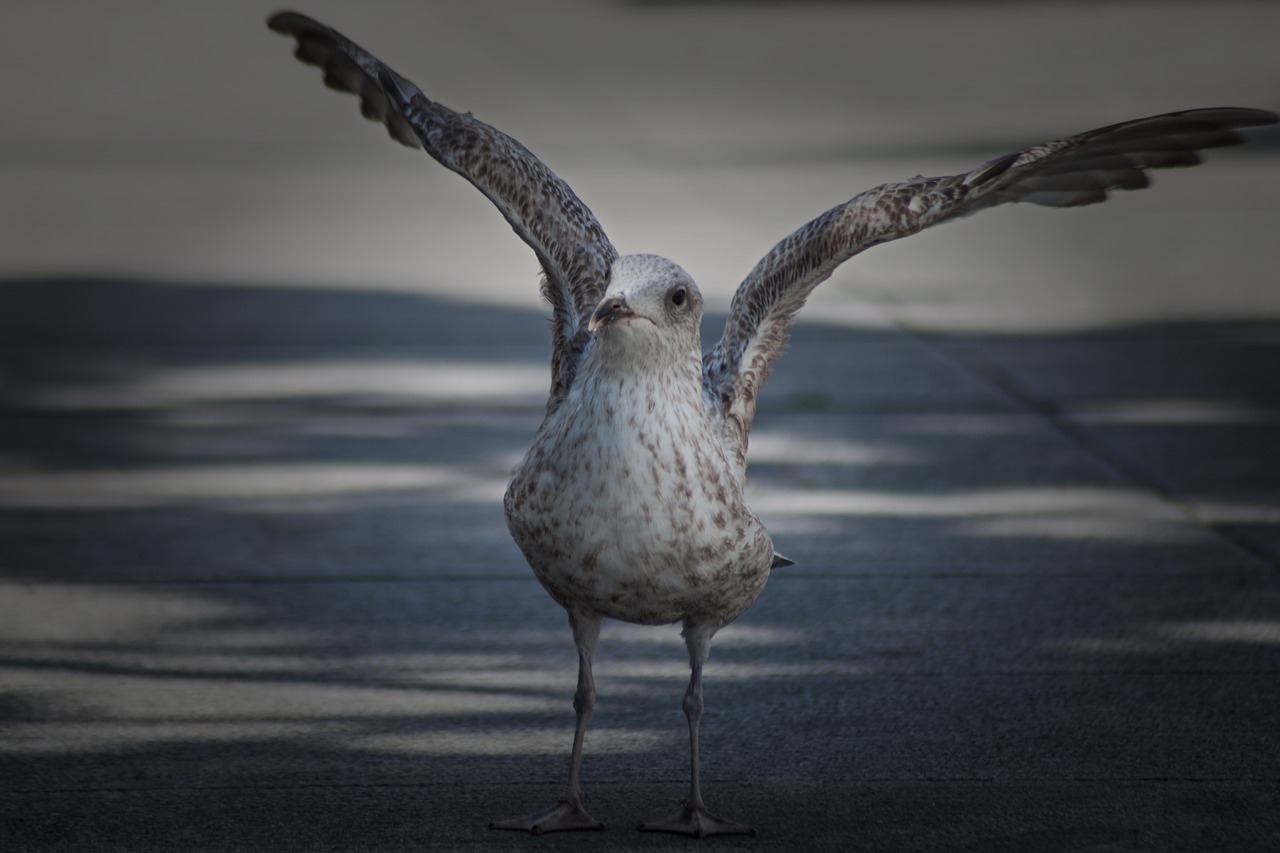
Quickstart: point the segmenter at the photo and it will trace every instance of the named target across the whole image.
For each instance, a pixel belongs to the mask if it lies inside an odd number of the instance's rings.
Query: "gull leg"
[[[707,626],[686,622],[683,633],[690,654],[691,678],[683,700],[683,709],[688,720],[690,743],[690,767],[691,777],[689,793],[677,811],[659,820],[643,823],[637,828],[641,831],[666,832],[688,835],[697,838],[713,835],[756,835],[755,828],[724,819],[708,811],[702,798],[700,783],[699,728],[704,706],[702,695],[702,670],[709,653],[711,639],[717,629]]]
[[[561,799],[549,809],[517,818],[491,822],[490,828],[497,830],[518,830],[538,834],[561,831],[588,830],[602,830],[605,826],[590,816],[584,808],[584,797],[581,787],[581,766],[585,733],[595,703],[596,693],[592,671],[592,663],[603,618],[596,614],[571,611],[569,618],[579,659],[578,681],[573,701],[576,717],[575,731],[571,755],[568,781]]]

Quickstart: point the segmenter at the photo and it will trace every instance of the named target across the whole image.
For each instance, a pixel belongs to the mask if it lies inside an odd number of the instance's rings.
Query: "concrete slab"
[[[1049,849],[1090,830],[1146,850],[1216,832],[1248,844],[1275,831],[1273,754],[1241,732],[1266,732],[1271,718],[1277,643],[1270,617],[1280,601],[1275,577],[1220,578],[1209,596],[1203,579],[1120,578],[1083,585],[1075,578],[953,579],[806,579],[780,575],[753,609],[721,637],[709,671],[706,749],[709,793],[723,810],[755,815],[767,847],[831,849],[891,837],[908,849],[972,845],[1026,832],[1029,849]],[[4,820],[41,846],[124,848],[122,823],[148,827],[141,844],[184,843],[189,831],[221,850],[276,836],[282,813],[307,824],[283,840],[285,848],[303,838],[326,849],[397,843],[511,845],[482,829],[492,811],[531,809],[556,792],[570,723],[567,697],[574,663],[561,613],[527,581],[5,586],[4,676],[10,698],[4,738]],[[678,796],[681,779],[683,652],[675,629],[609,625],[602,640],[597,713],[586,768],[596,810],[622,832],[598,838],[605,849],[666,848],[670,841],[638,840],[626,827]],[[383,803],[367,812],[340,807],[354,826],[342,831],[305,815],[346,794]],[[924,801],[968,813],[964,818],[907,817]],[[1221,808],[1186,811],[1181,803],[1207,797]],[[245,802],[249,797],[277,805],[263,812]],[[160,805],[186,817],[147,813]],[[551,840],[554,850],[586,842]]]
[[[427,349],[308,343],[342,311],[378,318],[380,298],[319,303],[312,328],[290,312],[300,303],[249,290],[223,304],[230,335],[249,337],[247,320],[298,322],[294,344],[217,346],[214,326],[200,345],[158,341],[130,347],[116,328],[95,347],[10,346],[19,375],[0,425],[6,448],[0,677],[6,687],[0,743],[0,820],[12,849],[243,847],[395,848],[411,840],[442,849],[528,845],[482,829],[491,816],[533,808],[556,794],[562,771],[574,664],[563,615],[524,571],[502,527],[498,498],[506,471],[538,420],[537,406],[498,383],[482,396],[429,396],[413,382],[372,397],[351,378],[317,388],[307,370],[333,378],[359,354],[371,383],[396,352],[414,376],[442,374],[450,352],[469,365],[475,344],[444,342]],[[873,370],[857,372],[823,412],[791,394],[775,401],[755,434],[753,502],[800,566],[779,572],[758,604],[720,638],[712,663],[705,745],[712,803],[760,822],[767,848],[840,849],[854,843],[924,849],[1058,849],[1068,841],[1156,850],[1217,836],[1262,851],[1275,831],[1275,745],[1269,735],[1275,702],[1280,596],[1275,565],[1196,517],[1191,501],[1149,489],[996,379],[928,337],[819,329],[786,367],[799,376],[829,351],[849,353],[910,379],[895,389]],[[682,789],[684,734],[678,702],[686,664],[676,629],[607,628],[587,774],[600,816],[620,829],[664,808]],[[626,832],[549,841],[552,848],[672,849],[676,842]],[[515,318],[431,303],[434,322],[497,328]],[[515,366],[543,362],[533,342],[509,345]],[[1145,424],[1158,440],[1175,427]],[[959,393],[935,393],[960,376]],[[114,306],[128,330],[128,303]]]
[[[978,334],[958,340],[945,338],[944,350],[978,370],[1009,383],[1033,400],[1052,401],[1061,407],[1077,408],[1093,404],[1154,403],[1175,404],[1249,402],[1255,405],[1274,405],[1280,396],[1280,376],[1276,352],[1280,345],[1274,324],[1265,320],[1223,323],[1219,322],[1154,324],[1102,330],[1089,334],[986,337]]]
[[[1024,403],[1054,416],[1062,427],[1127,474],[1170,497],[1202,521],[1275,563],[1280,556],[1273,530],[1280,501],[1280,365],[1274,328],[1266,323],[1204,324],[1107,331],[1090,337],[987,339],[945,342],[942,348]]]

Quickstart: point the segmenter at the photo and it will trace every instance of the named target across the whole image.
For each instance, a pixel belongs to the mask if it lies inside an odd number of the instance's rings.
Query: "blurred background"
[[[684,264],[718,306],[772,243],[811,217],[877,182],[964,170],[1008,150],[1113,122],[1170,110],[1222,105],[1280,108],[1279,5],[1261,2],[688,2],[589,0],[352,3],[311,0],[299,8],[355,39],[446,105],[472,112],[522,141],[576,188],[623,252],[657,252]],[[274,3],[140,0],[48,4],[15,0],[0,7],[0,60],[8,83],[0,94],[0,280],[53,276],[132,277],[172,285],[207,283],[405,291],[521,307],[536,307],[536,261],[477,192],[421,154],[400,147],[289,55],[291,43],[263,26]],[[1280,216],[1280,136],[1271,130],[1246,149],[1210,153],[1211,167],[1156,176],[1157,187],[1084,212],[1005,208],[870,253],[841,270],[817,296],[827,321],[872,322],[886,306],[903,322],[964,330],[1065,330],[1183,318],[1254,318],[1280,311],[1274,235]]]

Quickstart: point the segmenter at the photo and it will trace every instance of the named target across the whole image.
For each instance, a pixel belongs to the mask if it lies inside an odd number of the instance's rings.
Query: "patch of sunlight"
[[[94,752],[114,752],[131,749],[154,748],[169,743],[197,744],[309,739],[331,730],[326,726],[300,724],[292,721],[266,722],[155,721],[145,722],[103,720],[90,722],[71,721],[18,722],[7,724],[0,732],[0,755],[35,755],[82,754]]]
[[[146,652],[143,657],[112,653],[96,654],[77,649],[59,657],[54,653],[42,653],[40,662],[63,660],[65,666],[80,662],[107,664],[132,663],[139,669],[185,674],[237,674],[322,673],[327,680],[355,679],[368,684],[394,684],[412,687],[507,689],[542,690],[562,673],[574,673],[572,644],[566,645],[563,670],[531,668],[528,656],[513,654],[413,653],[346,656],[327,653],[321,638],[299,632],[280,631],[274,646],[308,649],[311,653],[290,655],[255,650],[241,654],[228,652],[209,652],[197,646],[195,651],[185,651],[192,645],[183,640],[179,648]]]
[[[766,518],[767,528],[776,540],[779,536],[796,537],[819,537],[846,534],[851,531],[846,521],[836,516],[818,517],[797,515],[788,517],[779,515]],[[755,501],[749,501],[749,506],[755,508]]]
[[[944,414],[913,413],[895,418],[894,429],[897,435],[952,438],[960,436],[986,438],[1002,436],[1028,436],[1037,434],[1041,424],[1021,412],[992,412],[974,413],[948,412]]]
[[[294,628],[286,629],[279,626],[257,628],[198,628],[185,632],[182,638],[182,649],[217,651],[252,651],[289,646],[298,646],[314,643],[318,637],[318,633]]]
[[[977,537],[1010,538],[1034,538],[1066,540],[1133,541],[1171,543],[1193,541],[1203,536],[1202,531],[1191,525],[1155,522],[1149,519],[1113,515],[1084,514],[1063,517],[1055,515],[1032,517],[985,519],[962,523],[960,533]]]
[[[554,691],[560,679],[576,677],[576,660],[571,642],[567,642],[559,650],[560,665],[531,662],[533,655],[526,653],[479,654],[418,652],[386,655],[376,654],[325,662],[324,667],[339,673],[357,673],[368,680],[394,680],[398,683],[436,687],[462,687],[501,690]]]
[[[460,502],[487,503],[498,505],[502,503],[508,483],[509,477],[491,478],[474,477],[450,490],[450,499]],[[513,470],[521,461],[523,454],[510,459],[510,464],[503,465],[504,470]]]
[[[181,627],[199,625],[243,616],[251,609],[221,601],[168,592],[97,586],[3,584],[0,590],[0,641],[19,644],[77,644],[109,642],[121,644],[164,637],[172,640]]]
[[[107,720],[195,722],[212,718],[230,721],[353,720],[398,717],[441,717],[458,715],[526,713],[562,709],[563,697],[544,697],[503,691],[438,688],[414,684],[291,679],[287,674],[265,680],[246,673],[245,677],[151,674],[139,666],[125,675],[63,668],[53,671],[9,665],[0,668],[0,675],[14,695],[38,698],[51,706],[55,718],[61,709],[73,717],[86,712]]]
[[[305,436],[371,438],[399,438],[419,435],[426,430],[442,428],[494,431],[510,431],[514,434],[531,435],[539,420],[540,413],[502,409],[455,408],[451,407],[400,411],[381,411],[347,410],[337,413],[319,413],[303,404],[282,401],[281,406],[272,406],[262,401],[230,402],[189,408],[176,408],[150,414],[151,422],[168,427],[203,430],[260,427],[266,418],[274,418],[271,424],[273,433]]]
[[[679,624],[657,625],[636,625],[607,619],[602,628],[602,645],[618,642],[649,645],[677,650],[673,659],[683,661],[685,645]],[[722,647],[726,645],[761,647],[804,644],[807,637],[802,630],[735,622],[717,632],[714,647]],[[528,655],[528,649],[538,645],[550,646],[556,656],[563,659],[566,666],[575,661],[570,631],[566,624],[551,631],[503,631],[504,641],[512,647],[522,649],[522,655]],[[562,654],[556,650],[562,647],[568,651]]]
[[[1069,651],[1090,654],[1113,655],[1145,655],[1169,652],[1169,643],[1158,642],[1150,638],[1124,637],[1126,638],[1079,638],[1061,642],[1056,645]]]
[[[280,497],[257,496],[232,504],[219,505],[219,510],[228,514],[247,516],[294,515],[343,513],[360,509],[373,510],[377,508],[410,507],[419,510],[426,506],[473,504],[482,506],[494,513],[487,518],[484,526],[486,534],[497,532],[508,538],[502,521],[501,506],[507,480],[469,476],[464,480],[443,483],[428,490],[415,487],[399,489],[378,488],[341,490],[322,494],[288,495]]]
[[[1207,620],[1163,624],[1156,626],[1156,633],[1174,640],[1192,642],[1258,644],[1269,645],[1280,645],[1280,621],[1248,620]]]
[[[396,683],[456,688],[463,687],[502,690],[536,691],[563,703],[562,697],[572,692],[576,671],[571,643],[566,639],[562,665],[530,665],[524,658],[504,659],[498,656],[488,656],[473,669],[459,669],[455,663],[434,669],[419,667],[408,661],[400,669],[403,675]],[[630,680],[644,681],[658,679],[682,683],[689,678],[689,664],[678,631],[673,631],[674,642],[658,656],[639,660],[615,657],[610,653],[617,648],[605,636],[601,643],[602,650],[595,664],[595,677],[600,684],[609,684],[609,692],[634,693],[625,683]],[[856,675],[871,671],[863,664],[841,660],[799,664],[790,661],[741,663],[717,658],[713,644],[712,662],[708,664],[708,676],[720,679],[749,679],[833,674]],[[368,659],[375,671],[383,670],[384,660],[376,657]],[[348,663],[342,663],[343,670],[358,669]]]
[[[762,430],[751,437],[749,457],[752,464],[767,463],[830,465],[863,465],[893,463],[902,464],[916,461],[919,456],[902,449],[890,449],[857,442],[817,438]]]
[[[399,490],[433,489],[465,483],[469,477],[461,471],[440,466],[362,463],[291,463],[100,470],[0,473],[0,508],[57,510],[143,508],[194,500],[271,499]]]
[[[831,661],[809,664],[780,661],[773,663],[742,663],[717,660],[713,643],[712,662],[707,664],[706,677],[718,680],[753,680],[765,678],[790,678],[799,676],[848,675],[866,674],[874,670],[864,664],[844,661]],[[675,682],[689,680],[689,665],[685,655],[673,655],[670,661],[624,661],[602,660],[597,662],[594,674],[600,685],[614,679],[661,679]]]
[[[50,646],[5,650],[9,664],[39,668],[54,667],[67,670],[102,671],[124,671],[161,678],[192,676],[210,677],[306,674],[321,671],[330,679],[346,675],[377,681],[368,677],[369,669],[361,670],[348,664],[314,656],[273,653],[269,649],[284,646],[299,648],[316,647],[318,637],[312,632],[283,630],[272,633],[270,640],[260,647],[237,653],[189,649],[184,637],[177,647],[161,648],[162,640],[147,644],[145,649],[114,642],[103,645],[115,647],[104,651],[87,648],[85,643],[68,647]]]
[[[1280,419],[1280,410],[1274,406],[1231,400],[1154,398],[1107,401],[1082,402],[1072,405],[1069,412],[1070,417],[1089,423],[1132,425],[1177,425],[1194,426],[1205,425],[1263,423]]]
[[[525,362],[409,361],[363,361],[351,362],[252,363],[205,367],[160,367],[133,381],[113,384],[47,387],[34,390],[23,398],[27,405],[58,410],[82,410],[166,407],[231,400],[279,400],[291,398],[342,395],[403,397],[427,400],[500,401],[514,398],[543,400],[550,382],[548,367]]]
[[[1280,621],[1270,620],[1241,619],[1237,620],[1200,620],[1154,623],[1143,626],[1135,635],[1123,637],[1091,637],[1074,639],[1061,644],[1069,650],[1094,654],[1129,654],[1146,655],[1165,654],[1191,643],[1218,644],[1280,645]]]
[[[413,732],[356,737],[343,743],[347,746],[372,752],[445,756],[451,755],[493,756],[536,755],[568,755],[572,739],[572,716],[566,715],[568,722],[553,729],[525,729],[514,731],[433,729],[428,732]],[[634,729],[614,729],[597,727],[590,730],[587,736],[591,753],[633,754],[651,751],[668,743],[670,739],[665,732]]]
[[[718,632],[715,639],[715,647],[731,644],[738,646],[765,646],[796,645],[806,643],[805,633],[798,629],[788,629],[734,622]],[[678,626],[644,626],[610,621],[605,625],[602,642],[614,639],[630,643],[640,643],[684,649],[685,643]]]
[[[147,748],[152,749],[168,743],[203,744],[285,741],[335,742],[346,748],[381,753],[432,755],[567,755],[572,739],[571,714],[566,724],[550,730],[532,729],[513,731],[431,729],[393,734],[361,735],[358,725],[294,721],[115,721],[21,722],[6,726],[0,737],[0,755],[50,755]],[[647,730],[596,727],[589,734],[591,753],[642,753],[670,740],[666,733]]]
[[[1191,501],[1196,517],[1207,523],[1222,524],[1280,524],[1280,502],[1260,503],[1253,503],[1211,500],[1203,501],[1192,498]]]
[[[1121,514],[1151,519],[1178,519],[1175,509],[1144,493],[1111,489],[1079,487],[1047,487],[974,490],[936,494],[909,494],[855,490],[770,491],[757,494],[751,500],[752,509],[761,516],[776,514],[930,517],[1001,516],[1028,516],[1054,514]]]

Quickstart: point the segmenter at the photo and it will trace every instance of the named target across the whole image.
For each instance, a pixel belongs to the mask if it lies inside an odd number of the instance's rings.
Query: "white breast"
[[[727,623],[748,606],[763,588],[772,560],[772,544],[759,521],[749,512],[702,403],[700,389],[682,389],[650,377],[628,381],[583,375],[560,408],[547,419],[508,488],[505,504],[509,529],[540,581],[562,605],[584,607],[614,618],[647,624],[693,619]]]

